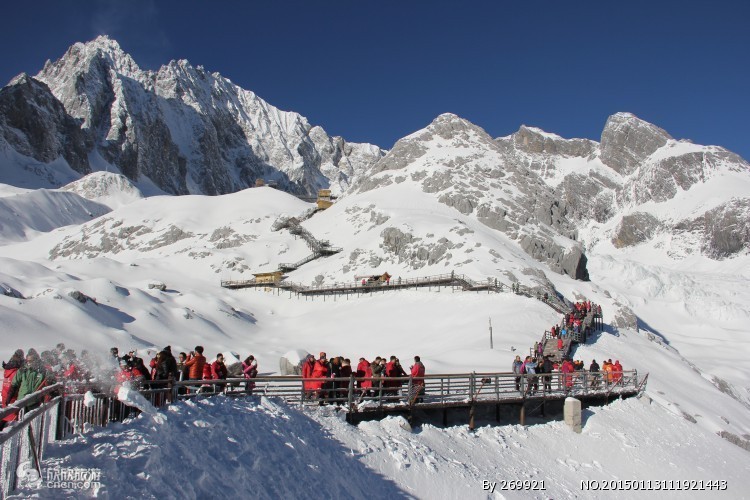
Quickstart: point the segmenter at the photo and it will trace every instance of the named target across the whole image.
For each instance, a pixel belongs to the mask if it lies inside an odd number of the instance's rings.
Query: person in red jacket
[[[326,353],[321,351],[319,358],[315,363],[312,373],[312,379],[321,378],[327,378],[330,372],[328,366]],[[310,382],[312,390],[316,391],[317,398],[321,400],[320,403],[322,405],[325,398],[325,393],[323,389],[324,382],[320,380]]]
[[[253,355],[249,355],[241,364],[243,376],[243,378],[248,379],[253,379],[257,377],[258,371],[258,366],[257,361]],[[248,392],[248,394],[252,394],[252,390],[255,388],[255,382],[248,381],[245,385],[246,392]]]
[[[13,403],[18,398],[14,397],[10,398],[11,386],[14,378],[19,369],[23,366],[24,360],[24,351],[20,349],[13,354],[8,362],[3,362],[2,366],[4,370],[3,376],[2,393],[2,401],[1,399],[2,409]],[[2,430],[8,423],[17,419],[18,417],[17,413],[13,413],[0,420],[0,430]]]
[[[573,386],[573,376],[574,368],[573,363],[568,359],[564,359],[561,369],[564,387],[566,392],[570,391]]]
[[[371,365],[364,357],[360,357],[359,362],[356,369],[355,376],[358,378],[357,383],[357,388],[360,389],[362,388],[363,381],[359,379],[365,376],[366,369]]]
[[[409,399],[417,403],[422,403],[425,390],[425,381],[424,383],[425,368],[419,356],[414,356],[414,364],[409,371],[412,378],[412,392],[413,396]]]
[[[312,374],[314,370],[315,364],[315,360],[313,354],[308,354],[302,366],[302,379],[308,379],[312,378]],[[306,398],[310,398],[313,396],[314,392],[313,382],[303,380],[303,389],[304,389]]]
[[[196,346],[194,351],[191,351],[187,359],[184,364],[184,367],[188,369],[188,380],[202,380],[204,373],[204,367],[206,363],[206,359],[203,355],[204,350],[202,346]]]
[[[214,380],[225,380],[228,375],[228,371],[224,362],[224,357],[222,353],[219,353],[215,361],[211,365],[211,378]],[[213,388],[218,392],[223,391],[225,384],[216,384]]]
[[[613,366],[612,371],[612,379],[615,385],[619,383],[622,379],[623,375],[623,370],[622,366],[619,361],[620,360],[616,360]]]

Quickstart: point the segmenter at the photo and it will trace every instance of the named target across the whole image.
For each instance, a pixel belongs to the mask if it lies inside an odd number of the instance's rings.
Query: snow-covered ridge
[[[44,190],[36,190],[0,198],[0,243],[5,244],[22,241],[33,238],[40,233],[47,232],[65,226],[87,222],[109,212],[109,208],[103,204],[88,200],[74,193]]]

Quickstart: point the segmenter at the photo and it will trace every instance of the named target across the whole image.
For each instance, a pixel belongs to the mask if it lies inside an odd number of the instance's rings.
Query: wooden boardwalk
[[[447,422],[448,412],[464,411],[472,427],[475,410],[494,407],[496,414],[510,411],[522,425],[528,409],[541,409],[572,396],[580,399],[585,404],[604,404],[614,399],[634,396],[644,389],[647,377],[641,379],[635,370],[623,372],[621,380],[606,380],[604,374],[594,374],[584,371],[567,374],[524,375],[519,377],[511,373],[473,373],[428,375],[424,377],[424,392],[420,392],[420,382],[410,377],[392,378],[376,378],[304,379],[300,377],[281,376],[261,377],[252,380],[244,379],[167,382],[152,382],[150,388],[140,392],[156,406],[164,406],[180,400],[223,394],[236,397],[259,396],[281,399],[288,404],[304,408],[313,408],[323,405],[335,405],[347,414],[347,421],[354,423],[364,420],[381,418],[393,414],[407,415],[410,419],[416,414],[432,414],[442,412],[443,421]],[[71,434],[79,431],[71,422],[101,425],[126,418],[120,412],[127,410],[127,415],[132,415],[134,409],[127,409],[106,394],[97,394],[97,410],[83,406],[82,388],[78,387],[73,394],[66,394],[63,403],[70,427],[64,433]],[[364,380],[372,381],[374,388],[366,393],[357,387]],[[306,390],[305,383],[322,382],[324,387],[319,391]],[[249,381],[254,387],[246,387]]]

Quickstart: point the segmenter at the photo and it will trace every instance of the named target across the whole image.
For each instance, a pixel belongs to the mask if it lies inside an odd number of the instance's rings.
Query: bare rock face
[[[611,324],[615,329],[627,329],[639,331],[638,319],[634,312],[629,307],[618,304],[619,306],[613,317]]]
[[[666,144],[672,137],[665,131],[628,113],[617,113],[609,118],[602,133],[600,148],[602,161],[617,172],[624,175],[628,175],[634,172],[642,162],[657,150]]]
[[[713,209],[706,212],[701,216],[692,220],[683,221],[675,225],[674,230],[680,232],[686,231],[695,234],[701,241],[701,251],[706,255],[715,259],[722,259],[745,253],[750,251],[750,198],[734,198]]]
[[[652,215],[647,213],[637,212],[623,217],[615,232],[612,242],[616,248],[621,248],[635,245],[650,240],[661,225],[660,221]]]
[[[652,160],[646,160],[639,168],[638,172],[618,194],[618,201],[622,204],[640,204],[650,201],[654,201],[658,203],[668,201],[681,191],[686,191],[697,184],[706,182],[721,169],[729,171],[750,171],[750,165],[737,155],[719,147],[710,147],[692,146],[693,151],[679,152],[680,148],[688,146],[688,144],[672,142],[659,152],[665,157]],[[670,154],[672,150],[678,151]]]
[[[47,85],[23,73],[12,81],[8,85],[0,90],[0,136],[18,153],[44,163],[49,163],[62,156],[73,169],[84,175],[90,171],[87,155],[92,146],[92,142],[88,134],[81,130],[78,122],[67,114],[63,105],[51,92]]]
[[[750,199],[734,199],[704,214],[703,218],[705,226],[705,238],[703,248],[704,253],[714,258],[726,258],[744,252],[750,251]]]
[[[585,139],[573,139],[567,140],[554,134],[548,133],[534,127],[529,127],[522,125],[518,131],[509,137],[515,150],[539,155],[541,154],[567,156],[570,157],[586,157],[593,154],[597,151],[598,147],[597,143],[593,141]]]

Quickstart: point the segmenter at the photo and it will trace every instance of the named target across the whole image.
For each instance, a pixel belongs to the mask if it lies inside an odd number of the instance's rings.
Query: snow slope
[[[51,447],[45,466],[94,468],[101,471],[100,487],[84,492],[102,497],[133,498],[195,498],[252,495],[259,499],[298,498],[317,493],[328,498],[376,497],[401,498],[648,498],[747,498],[749,464],[746,452],[668,412],[646,398],[615,402],[608,406],[584,410],[584,431],[575,435],[562,421],[530,426],[484,426],[471,433],[465,425],[441,428],[428,424],[412,429],[401,416],[350,426],[331,408],[303,411],[260,397],[233,400],[222,396],[180,403],[154,417],[145,414],[128,423],[115,425]],[[671,481],[679,486],[688,481],[725,481],[724,491],[594,491],[583,486],[584,481],[642,481],[655,487],[656,481]],[[504,481],[534,481],[538,491],[502,490]],[[41,493],[41,498],[55,498],[62,493],[81,495],[81,490],[26,490],[20,494]],[[706,460],[705,452],[708,448],[721,453]]]
[[[361,491],[428,498],[487,498],[481,480],[544,479],[547,491],[529,495],[547,498],[601,498],[601,493],[579,491],[581,479],[721,479],[729,482],[725,498],[742,498],[750,483],[745,450],[716,435],[729,432],[739,443],[750,436],[746,362],[749,349],[742,336],[750,298],[745,260],[682,262],[683,268],[653,254],[654,266],[603,251],[591,253],[592,282],[581,282],[548,271],[504,235],[422,193],[396,185],[350,196],[302,223],[316,236],[344,249],[341,253],[313,261],[288,277],[301,283],[351,281],[354,275],[378,271],[408,278],[457,271],[479,280],[491,275],[506,283],[519,279],[524,285],[553,287],[571,300],[588,298],[602,304],[607,324],[626,306],[638,314],[638,328],[608,328],[574,354],[585,362],[613,358],[649,377],[645,400],[630,400],[587,412],[583,435],[574,435],[557,422],[528,427],[484,427],[472,435],[463,425],[442,429],[426,423],[407,434],[396,419],[350,427],[328,409],[301,414],[277,402],[213,400],[182,404],[165,411],[166,421],[143,418],[55,446],[48,465],[101,467],[108,496],[207,496],[219,488],[228,494],[251,490],[259,497],[298,496],[334,475],[326,496],[350,496]],[[220,286],[221,279],[243,279],[310,255],[308,246],[285,230],[271,230],[278,217],[307,213],[311,205],[268,187],[222,196],[153,197],[135,200],[86,223],[59,229],[0,246],[0,282],[20,292],[26,299],[0,295],[3,340],[0,354],[5,360],[17,347],[46,349],[61,341],[73,349],[104,353],[112,346],[137,350],[145,357],[168,344],[176,353],[204,344],[209,358],[226,351],[256,355],[261,374],[277,373],[279,357],[294,348],[356,358],[395,355],[406,361],[419,353],[429,372],[508,371],[514,354],[526,351],[559,317],[551,308],[532,298],[513,295],[425,289],[351,296],[306,298],[264,289],[228,290]],[[77,291],[97,300],[81,303],[70,294]],[[495,497],[519,498],[525,494],[495,491]],[[492,321],[495,349],[489,349],[488,321]],[[148,288],[153,280],[167,284],[165,291]],[[626,498],[630,494],[610,492],[611,497]],[[388,226],[403,233],[383,233]]]

